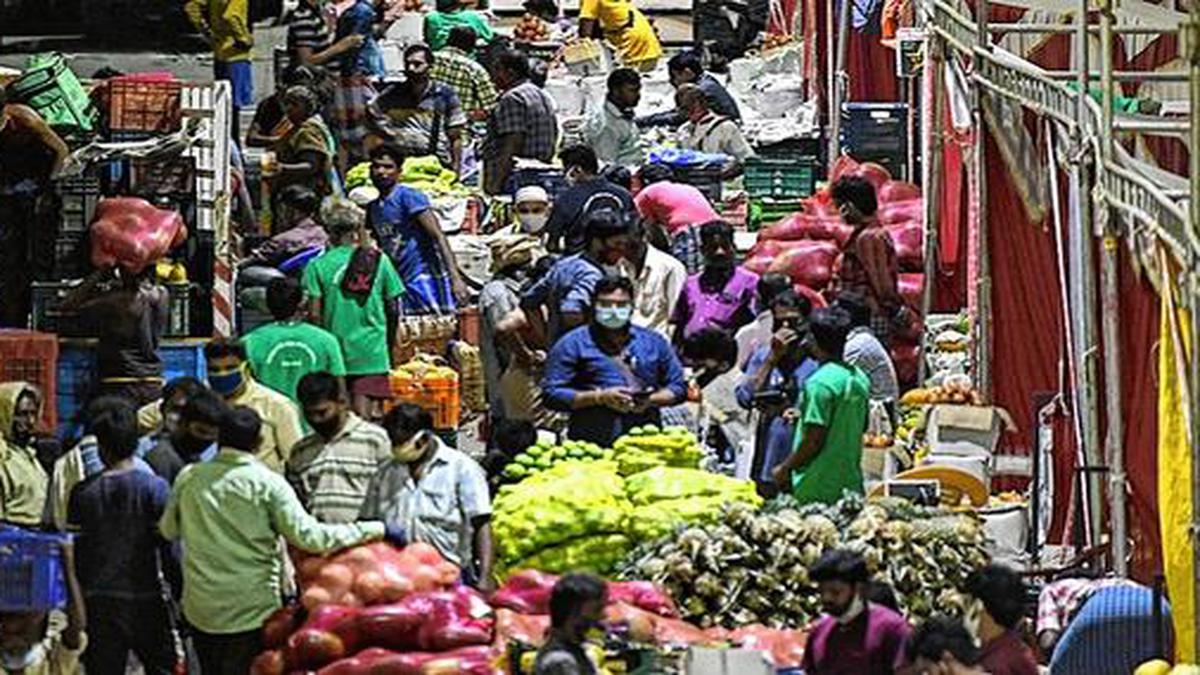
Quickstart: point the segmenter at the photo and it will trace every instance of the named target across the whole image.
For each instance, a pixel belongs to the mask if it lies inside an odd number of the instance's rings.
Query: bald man
[[[711,110],[706,96],[699,86],[689,83],[680,86],[676,92],[675,98],[677,110],[688,120],[680,127],[678,139],[681,147],[701,152],[726,155],[732,159],[727,172],[732,175],[738,173],[743,162],[754,154],[737,124],[730,118],[716,114]]]

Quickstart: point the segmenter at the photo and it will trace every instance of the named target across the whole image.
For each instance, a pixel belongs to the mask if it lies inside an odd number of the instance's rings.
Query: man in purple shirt
[[[1037,675],[1038,669],[1032,651],[1021,639],[1017,629],[1023,619],[1027,590],[1024,580],[1012,569],[996,564],[991,564],[974,572],[967,580],[965,588],[973,600],[967,610],[966,625],[981,643],[980,664],[991,675]]]
[[[819,619],[810,631],[804,653],[803,670],[807,675],[890,675],[906,664],[904,652],[910,629],[904,618],[894,611],[866,600],[869,575],[866,562],[860,554],[844,549],[836,549],[825,552],[809,571],[810,578],[817,583],[825,616]]]
[[[758,275],[736,265],[732,226],[719,220],[702,225],[700,231],[701,247],[704,263],[701,273],[688,277],[671,320],[675,324],[674,343],[681,346],[683,341],[702,329],[715,328],[734,334],[755,318],[754,306]]]
[[[961,621],[945,616],[934,616],[920,625],[912,635],[907,648],[907,652],[914,664],[911,670],[922,675],[991,675],[980,664],[980,653],[971,635]]]

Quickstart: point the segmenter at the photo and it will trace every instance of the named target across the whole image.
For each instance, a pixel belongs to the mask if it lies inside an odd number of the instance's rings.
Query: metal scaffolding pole
[[[924,215],[925,219],[924,270],[925,283],[922,294],[921,316],[929,316],[932,308],[936,275],[938,268],[938,257],[940,210],[940,199],[942,184],[944,138],[942,128],[944,116],[945,85],[944,81],[945,55],[943,42],[934,31],[927,31],[926,56],[929,66],[925,71],[931,93],[929,121],[925,134],[924,169]],[[924,386],[927,368],[925,343],[929,337],[923,333],[922,356],[918,364],[918,385]]]
[[[1189,368],[1189,390],[1192,458],[1192,526],[1191,531],[1193,552],[1194,596],[1193,608],[1200,608],[1200,439],[1200,358],[1200,308],[1193,288],[1189,294],[1192,298],[1190,315],[1191,331],[1191,348]],[[1192,3],[1189,20],[1184,26],[1183,35],[1191,75],[1189,91],[1192,111],[1200,111],[1200,4]],[[1189,213],[1190,227],[1194,233],[1200,233],[1200,123],[1193,112],[1190,134],[1190,193]],[[1195,654],[1200,655],[1200,631],[1195,631]]]
[[[977,290],[977,314],[974,328],[977,340],[976,381],[978,389],[990,399],[993,395],[991,383],[992,330],[990,256],[988,242],[988,220],[986,178],[986,134],[984,128],[982,109],[984,89],[977,81],[973,86],[973,113],[972,124],[975,131],[973,166],[975,174],[975,197],[980,221],[976,234],[976,246],[979,262]],[[991,40],[988,28],[990,7],[988,0],[980,0],[975,4],[976,18],[976,52],[973,65],[974,72],[981,72],[983,63],[981,53],[990,47]]]
[[[1109,469],[1108,498],[1114,572],[1120,576],[1128,576],[1126,485],[1124,462],[1124,421],[1122,417],[1120,339],[1118,320],[1120,310],[1118,282],[1118,234],[1113,226],[1115,221],[1110,218],[1110,208],[1105,202],[1096,206],[1097,235],[1102,237],[1101,290],[1102,296],[1101,313],[1104,366],[1106,429],[1104,441],[1105,456]],[[1099,0],[1100,15],[1101,91],[1102,129],[1112,129],[1115,86],[1113,64],[1113,0]],[[1101,135],[1100,162],[1112,157],[1113,134],[1107,133]]]
[[[1074,216],[1068,223],[1068,247],[1072,333],[1075,370],[1076,410],[1082,435],[1080,440],[1086,467],[1079,467],[1082,487],[1086,486],[1085,518],[1083,524],[1091,538],[1083,537],[1084,545],[1098,542],[1101,531],[1102,485],[1096,469],[1101,463],[1096,355],[1098,340],[1096,320],[1096,268],[1093,254],[1091,192],[1092,182],[1087,150],[1088,142],[1083,133],[1089,128],[1087,107],[1089,61],[1088,0],[1079,0],[1075,50],[1078,89],[1077,124],[1074,134],[1076,164],[1070,189],[1076,206]]]

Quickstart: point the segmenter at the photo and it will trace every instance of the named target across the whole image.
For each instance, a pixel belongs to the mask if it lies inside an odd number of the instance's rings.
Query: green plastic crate
[[[809,155],[788,159],[776,159],[756,157],[748,159],[745,164],[744,175],[744,186],[748,196],[752,200],[764,198],[798,198],[811,196],[815,190],[817,161]]]
[[[750,201],[747,211],[747,230],[756,231],[763,227],[774,223],[800,211],[802,207],[802,198],[786,199],[778,199],[769,198],[765,199],[755,199]]]

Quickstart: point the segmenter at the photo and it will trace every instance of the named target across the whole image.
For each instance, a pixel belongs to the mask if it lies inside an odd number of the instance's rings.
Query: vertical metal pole
[[[1088,28],[1088,0],[1079,0],[1075,50],[1078,88],[1077,123],[1074,137],[1077,159],[1071,189],[1077,217],[1068,223],[1068,244],[1072,332],[1075,357],[1075,414],[1079,416],[1082,438],[1077,439],[1081,446],[1086,467],[1078,467],[1082,486],[1086,487],[1087,499],[1081,502],[1087,513],[1079,522],[1088,530],[1084,541],[1095,542],[1101,533],[1101,481],[1095,469],[1101,465],[1096,354],[1098,340],[1096,320],[1096,271],[1091,233],[1091,181],[1085,135],[1089,118],[1086,106],[1089,81]]]
[[[979,272],[977,309],[978,315],[975,319],[975,329],[978,347],[976,368],[978,389],[990,400],[992,396],[991,379],[991,356],[992,350],[990,257],[988,243],[988,220],[986,178],[986,134],[984,130],[982,107],[983,88],[976,82],[973,86],[973,115],[972,124],[975,131],[973,166],[976,177],[975,183],[977,208],[979,219],[976,235],[979,260]],[[979,0],[975,3],[976,19],[976,49],[982,52],[990,48],[991,41],[988,25],[990,6],[989,0]],[[982,55],[976,54],[974,58],[974,72],[982,72]]]
[[[1121,405],[1120,335],[1118,321],[1120,308],[1118,282],[1118,240],[1107,203],[1096,204],[1097,235],[1102,237],[1101,286],[1102,299],[1101,310],[1105,389],[1106,433],[1104,441],[1104,453],[1109,469],[1108,493],[1113,565],[1116,575],[1127,576],[1128,541],[1124,459],[1124,428]],[[1112,129],[1114,88],[1113,67],[1113,0],[1099,0],[1100,17],[1101,89],[1102,129]],[[1113,134],[1101,134],[1099,163],[1107,161],[1113,156]]]
[[[839,155],[840,111],[840,105],[837,80],[837,21],[836,16],[841,13],[833,11],[837,8],[836,1],[830,1],[826,7],[825,17],[826,43],[827,50],[825,54],[827,79],[826,86],[827,93],[829,138],[826,139],[827,145],[827,163],[831,166]],[[842,0],[843,4],[851,0]]]
[[[830,76],[831,80],[831,116],[830,120],[829,159],[830,165],[838,157],[840,143],[839,138],[841,127],[841,111],[843,100],[848,90],[846,70],[847,65],[849,36],[851,17],[851,0],[842,0],[838,14],[837,25],[836,51],[834,58],[834,69]]]
[[[1195,301],[1191,305],[1191,347],[1189,369],[1189,393],[1191,410],[1192,482],[1192,533],[1194,588],[1194,611],[1200,610],[1200,342],[1200,309]],[[1184,26],[1184,42],[1189,63],[1189,90],[1192,115],[1190,133],[1190,202],[1189,206],[1190,224],[1193,232],[1200,232],[1200,120],[1196,120],[1195,111],[1200,111],[1200,4],[1193,1],[1188,22]],[[1200,631],[1196,631],[1194,655],[1200,655]]]
[[[926,41],[926,88],[931,94],[926,102],[929,112],[924,118],[928,120],[923,136],[925,142],[923,180],[925,232],[924,249],[924,286],[922,296],[921,316],[928,317],[931,310],[938,266],[938,252],[940,209],[942,201],[943,142],[942,123],[944,116],[944,58],[943,43],[932,30],[928,30]],[[924,386],[927,366],[925,355],[928,335],[923,332],[921,357],[918,362],[918,386]]]

